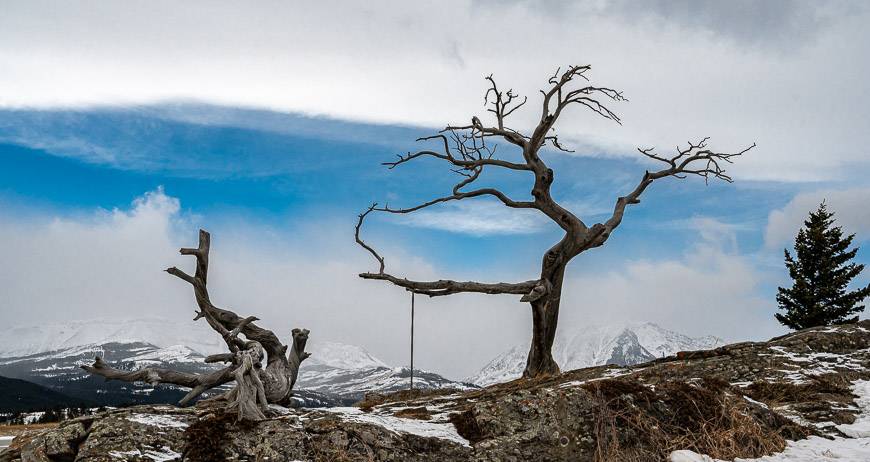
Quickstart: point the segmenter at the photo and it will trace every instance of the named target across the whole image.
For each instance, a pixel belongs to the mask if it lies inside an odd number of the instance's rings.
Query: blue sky
[[[735,184],[671,179],[653,184],[606,245],[577,257],[568,269],[560,333],[585,325],[651,321],[691,335],[715,334],[730,340],[759,339],[785,332],[773,319],[776,287],[787,282],[781,255],[808,211],[825,198],[862,248],[858,260],[870,264],[870,181],[867,74],[870,69],[869,11],[861,2],[650,2],[644,9],[616,0],[609,2],[548,2],[543,10],[528,2],[455,1],[449,9],[416,4],[320,5],[299,11],[279,1],[241,10],[227,2],[218,8],[157,2],[131,5],[89,4],[86,8],[51,2],[10,2],[0,27],[0,252],[8,263],[0,271],[0,312],[10,325],[57,320],[154,315],[187,323],[192,304],[188,293],[159,271],[167,266],[190,264],[176,255],[177,247],[191,245],[200,226],[214,233],[214,295],[220,303],[268,319],[275,328],[310,327],[313,338],[362,345],[392,364],[405,362],[407,293],[355,275],[375,268],[373,260],[352,241],[356,215],[374,201],[403,207],[449,192],[457,177],[438,162],[425,161],[388,170],[379,163],[426,145],[413,139],[484,113],[485,74],[529,97],[529,105],[513,117],[515,128],[531,127],[540,111],[537,92],[559,64],[592,62],[594,81],[624,90],[630,101],[613,106],[624,125],[601,121],[579,110],[568,113],[556,128],[576,153],[545,152],[545,159],[556,173],[553,195],[589,223],[605,219],[617,197],[633,188],[647,167],[634,148],[656,146],[662,153],[709,134],[713,148],[728,152],[759,143],[730,169]],[[452,277],[510,281],[536,278],[542,253],[560,237],[556,227],[533,212],[521,213],[485,199],[440,206],[410,216],[372,217],[363,236],[382,251],[392,272],[418,278]],[[457,378],[469,375],[500,351],[529,341],[529,309],[512,298],[461,295],[420,301],[419,363]],[[531,180],[522,173],[491,171],[480,178],[516,198],[528,197]],[[517,31],[494,40],[477,23],[498,23]],[[506,145],[498,155],[517,156]]]
[[[420,145],[413,140],[435,129],[372,125],[247,110],[248,118],[286,118],[288,127],[317,121],[321,133],[284,133],[231,126],[181,122],[158,116],[160,108],[112,109],[67,111],[0,111],[0,148],[7,166],[0,174],[6,204],[48,208],[60,214],[97,208],[127,208],[136,197],[160,187],[170,196],[180,199],[185,212],[209,219],[230,220],[240,216],[267,225],[292,228],[303,216],[307,219],[331,218],[346,222],[345,237],[352,240],[352,224],[356,214],[375,201],[409,205],[446,193],[455,181],[455,175],[437,161],[412,164],[391,171],[379,164]],[[782,208],[807,185],[746,181],[729,184],[692,179],[660,182],[643,199],[643,205],[631,209],[625,224],[605,250],[592,251],[581,258],[604,268],[622,258],[661,258],[679,251],[696,233],[687,222],[700,217],[715,219],[734,232],[738,251],[753,253],[763,246],[763,232],[770,210]],[[485,208],[457,210],[452,205],[427,213],[426,223],[416,224],[405,217],[376,219],[379,227],[366,232],[376,235],[380,230],[412,247],[414,253],[445,266],[484,265],[507,254],[534,260],[560,236],[556,227],[537,214],[505,210],[495,202],[482,199],[461,206]],[[589,223],[607,218],[616,197],[631,188],[645,168],[653,167],[637,159],[570,155],[550,151],[547,160],[557,173],[553,196],[569,205]],[[490,182],[516,197],[528,197],[529,179],[524,174],[495,172]],[[462,224],[478,213],[511,222],[480,230]],[[196,111],[209,111],[208,106],[196,105]],[[535,264],[526,270],[534,274]],[[215,112],[229,109],[212,107]]]

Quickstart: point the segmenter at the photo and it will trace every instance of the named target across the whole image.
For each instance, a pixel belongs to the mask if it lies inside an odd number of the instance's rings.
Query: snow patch
[[[345,421],[373,424],[397,434],[406,433],[424,437],[448,440],[470,448],[470,442],[459,435],[452,423],[439,423],[408,419],[391,416],[364,413],[361,409],[353,407],[337,407],[323,409],[326,411],[337,414]]]
[[[851,390],[857,397],[855,401],[859,408],[863,411],[852,424],[837,425],[837,429],[852,438],[861,438],[870,440],[870,381],[859,380],[853,383]]]
[[[163,446],[159,449],[147,449],[143,451],[136,449],[129,451],[110,451],[109,454],[111,457],[123,460],[129,460],[130,457],[144,457],[152,460],[156,462],[166,462],[176,460],[180,460],[181,454],[174,451],[167,446]]]
[[[14,438],[14,436],[0,436],[0,449],[4,448],[9,446]]]
[[[833,373],[837,373],[839,369],[847,369],[859,371],[867,370],[862,364],[851,356],[824,352],[814,352],[806,354],[801,354],[789,351],[783,347],[779,346],[773,346],[769,348],[777,353],[772,355],[786,358],[791,362],[802,364],[789,365],[796,370],[779,370],[785,374],[785,378],[795,384],[804,383],[808,376],[815,376]]]
[[[127,417],[128,422],[129,421],[146,425],[164,428],[184,428],[188,427],[188,424],[177,420],[171,416],[158,415],[140,414],[136,413]]]
[[[769,406],[766,404],[755,400],[749,397],[744,395],[743,398],[747,401],[751,403],[759,406],[765,409],[769,409]]]

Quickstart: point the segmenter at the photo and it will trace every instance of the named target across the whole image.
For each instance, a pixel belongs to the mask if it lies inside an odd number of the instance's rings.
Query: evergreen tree
[[[779,322],[793,329],[800,329],[817,326],[857,322],[857,314],[864,310],[863,300],[870,295],[870,285],[849,292],[846,287],[865,267],[850,261],[857,255],[858,247],[849,250],[854,234],[843,237],[842,228],[834,225],[834,213],[827,210],[823,201],[816,212],[811,212],[795,240],[795,258],[785,249],[785,263],[794,282],[791,288],[779,288],[777,298],[779,309],[786,313],[774,315]]]

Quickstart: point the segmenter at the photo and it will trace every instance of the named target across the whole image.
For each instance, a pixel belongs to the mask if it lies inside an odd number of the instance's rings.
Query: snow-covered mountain
[[[83,399],[96,397],[101,404],[156,403],[177,401],[185,393],[176,387],[162,385],[156,388],[141,384],[129,384],[90,376],[78,367],[93,361],[94,356],[100,356],[113,365],[130,370],[146,367],[164,367],[193,372],[205,372],[219,366],[203,363],[204,356],[224,350],[221,338],[209,329],[190,328],[193,323],[183,325],[160,319],[143,319],[119,322],[83,321],[54,325],[11,328],[0,334],[0,376],[23,379]],[[294,396],[298,397],[302,406],[315,406],[349,404],[362,398],[367,391],[386,392],[407,388],[410,381],[410,371],[405,368],[393,368],[360,347],[338,343],[310,341],[306,350],[313,354],[303,365]],[[470,388],[474,385],[448,380],[435,373],[415,371],[414,385],[421,388]]]
[[[380,368],[389,368],[389,366],[379,359],[372,356],[369,352],[362,348],[357,346],[333,342],[320,342],[312,341],[305,349],[313,354],[304,364],[304,366],[323,366],[336,369],[349,370]]]
[[[723,340],[712,336],[694,338],[665,329],[652,323],[625,325],[591,326],[557,337],[553,349],[554,358],[563,370],[569,370],[606,364],[627,365],[637,364],[661,357],[671,355],[679,351],[708,349],[723,345]],[[465,381],[481,386],[512,380],[520,377],[524,369],[529,348],[527,344],[520,346],[516,346],[496,357],[473,376],[469,377]]]
[[[203,322],[180,323],[161,318],[144,318],[125,320],[83,320],[60,323],[7,328],[0,335],[0,357],[18,357],[88,345],[99,345],[113,343],[147,343],[161,348],[183,344],[203,355],[222,352],[225,347],[222,339]]]

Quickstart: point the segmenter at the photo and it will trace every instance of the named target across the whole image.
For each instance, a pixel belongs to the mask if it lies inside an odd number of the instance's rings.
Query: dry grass
[[[421,420],[430,420],[432,416],[428,409],[424,406],[420,407],[408,408],[401,409],[393,413],[393,416],[397,417],[414,419]]]
[[[0,425],[0,435],[5,436],[17,436],[28,431],[35,430],[39,430],[53,428],[57,427],[59,424],[57,421],[52,423],[31,424],[23,425]]]
[[[416,389],[412,390],[401,390],[396,392],[384,394],[380,393],[367,393],[362,400],[356,403],[355,406],[368,413],[374,407],[382,404],[406,401],[427,397],[429,398],[434,397],[443,396],[455,393],[461,392],[461,390],[453,389]]]
[[[697,386],[675,381],[660,383],[653,389],[632,381],[613,379],[593,382],[583,386],[594,395],[596,415],[594,433],[596,441],[595,461],[639,461],[666,460],[672,450],[687,449],[722,459],[757,457],[781,450],[785,447],[785,436],[807,435],[806,430],[771,412],[753,408],[737,394],[729,392],[731,386],[718,380],[702,380]]]
[[[851,401],[853,397],[851,393],[849,380],[841,374],[827,374],[811,377],[809,382],[798,384],[787,382],[777,382],[757,381],[742,390],[747,396],[770,405],[778,405],[819,400],[820,395],[825,395],[826,400]]]

